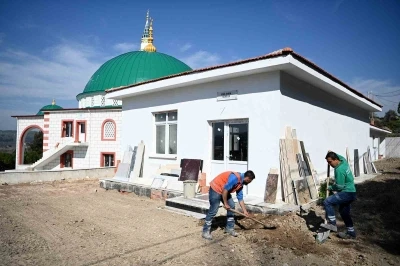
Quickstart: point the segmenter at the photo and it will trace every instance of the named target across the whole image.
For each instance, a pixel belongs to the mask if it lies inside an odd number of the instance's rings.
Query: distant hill
[[[16,146],[16,136],[17,132],[14,130],[0,130],[0,151],[7,152],[12,152],[15,150]],[[25,142],[31,143],[32,142],[34,137],[35,131],[31,130],[33,131],[28,132],[25,139]]]

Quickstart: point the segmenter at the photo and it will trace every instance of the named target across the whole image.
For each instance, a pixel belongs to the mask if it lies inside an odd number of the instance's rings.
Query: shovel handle
[[[248,218],[262,225],[267,228],[271,227],[266,225],[265,224],[258,220],[248,216],[246,216],[242,213],[233,209],[229,209],[229,211],[231,211],[237,214],[239,214]]]

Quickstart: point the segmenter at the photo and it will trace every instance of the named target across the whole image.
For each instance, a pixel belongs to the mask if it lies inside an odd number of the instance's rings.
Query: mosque
[[[143,141],[145,148],[142,164],[142,177],[152,184],[151,176],[163,165],[179,165],[181,160],[187,158],[203,160],[202,170],[205,175],[207,184],[220,172],[229,170],[243,172],[251,168],[256,174],[256,178],[246,191],[245,195],[263,197],[268,173],[272,168],[280,168],[280,140],[285,134],[287,126],[297,129],[297,137],[306,143],[309,155],[320,178],[326,178],[326,167],[325,154],[329,149],[342,154],[349,150],[349,158],[357,158],[359,165],[363,166],[363,155],[373,149],[376,156],[384,156],[385,136],[391,132],[371,126],[370,113],[382,111],[382,105],[372,100],[288,47],[256,57],[226,64],[193,70],[186,64],[171,56],[157,52],[153,42],[153,20],[147,14],[140,51],[129,52],[118,56],[104,63],[92,76],[81,93],[76,96],[79,108],[62,108],[54,103],[43,107],[36,115],[15,116],[17,120],[17,139],[16,168],[34,170],[84,169],[115,166],[122,160],[125,147],[134,147]],[[37,129],[43,132],[43,158],[31,165],[24,164],[24,141],[27,131]]]
[[[81,93],[76,96],[78,103],[78,108],[62,108],[53,100],[52,104],[42,107],[36,115],[28,115],[14,116],[17,120],[16,169],[45,170],[53,170],[63,168],[72,169],[93,168],[114,166],[121,157],[121,112],[122,100],[105,99],[106,89],[119,87],[180,73],[192,70],[186,64],[171,56],[157,52],[153,42],[153,21],[150,17],[148,11],[142,39],[140,51],[135,51],[122,54],[104,63],[92,76]],[[42,159],[31,165],[24,164],[25,139],[27,132],[35,129],[43,132],[43,155]]]

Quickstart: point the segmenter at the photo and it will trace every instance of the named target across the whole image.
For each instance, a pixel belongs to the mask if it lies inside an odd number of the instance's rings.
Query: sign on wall
[[[233,100],[237,100],[238,90],[231,90],[233,91],[229,91],[219,92],[217,94],[217,101],[222,101]]]

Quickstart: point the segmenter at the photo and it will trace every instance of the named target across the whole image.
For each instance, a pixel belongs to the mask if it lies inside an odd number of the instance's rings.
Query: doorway
[[[86,142],[86,122],[84,121],[78,121],[77,124],[77,137],[79,142],[82,143]]]
[[[211,179],[212,179],[223,171],[237,171],[243,173],[248,170],[248,119],[244,120],[232,120],[211,122],[212,133],[211,162]]]

